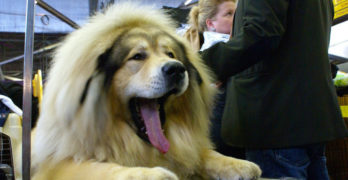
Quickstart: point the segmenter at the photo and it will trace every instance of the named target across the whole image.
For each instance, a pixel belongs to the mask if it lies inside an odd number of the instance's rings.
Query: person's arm
[[[236,16],[242,16],[243,26],[235,28],[242,28],[235,31],[240,33],[235,34],[231,40],[226,43],[219,43],[202,52],[202,57],[207,64],[216,74],[219,80],[224,80],[231,76],[244,70],[257,62],[261,57],[271,53],[279,46],[280,41],[286,30],[287,17],[289,2],[289,0],[240,0],[237,8],[244,8],[237,12]]]

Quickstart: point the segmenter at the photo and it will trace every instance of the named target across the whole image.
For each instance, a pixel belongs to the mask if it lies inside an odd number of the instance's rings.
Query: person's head
[[[208,31],[213,31],[221,33],[230,34],[232,28],[233,16],[236,7],[235,0],[200,0],[198,6],[192,7],[190,14],[189,23],[197,28],[199,32]]]

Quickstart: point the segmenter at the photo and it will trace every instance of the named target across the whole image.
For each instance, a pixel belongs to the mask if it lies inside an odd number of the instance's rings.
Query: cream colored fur
[[[97,14],[83,27],[70,34],[56,52],[54,56],[54,61],[45,86],[41,112],[36,129],[35,141],[32,148],[33,157],[32,167],[33,179],[60,179],[64,180],[71,179],[176,179],[190,179],[197,177],[204,179],[236,179],[240,178],[249,179],[260,176],[261,171],[255,164],[245,161],[223,156],[212,150],[213,146],[209,139],[209,118],[215,90],[211,85],[212,81],[211,74],[199,58],[182,38],[175,34],[175,29],[171,20],[161,12],[147,7],[131,4],[124,4],[111,7],[103,14]],[[125,103],[127,99],[120,88],[125,84],[129,83],[126,77],[122,76],[122,68],[116,72],[109,91],[105,92],[103,88],[103,76],[96,76],[91,82],[84,103],[80,105],[80,99],[87,81],[93,74],[97,65],[97,58],[114,44],[115,40],[125,28],[145,28],[148,27],[154,28],[170,34],[174,39],[183,44],[188,58],[201,76],[202,84],[198,84],[197,80],[189,78],[187,90],[180,96],[171,96],[166,103],[166,123],[163,128],[166,136],[170,143],[170,149],[166,154],[162,154],[156,149],[138,137],[127,122],[131,121],[128,108]]]

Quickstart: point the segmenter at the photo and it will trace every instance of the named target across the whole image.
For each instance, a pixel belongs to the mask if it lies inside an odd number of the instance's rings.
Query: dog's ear
[[[194,79],[196,80],[198,85],[200,85],[204,82],[203,81],[199,72],[198,71],[189,60],[187,64],[189,71],[188,69],[189,73],[189,77],[190,76],[192,77],[189,79]]]
[[[89,78],[88,79],[86,83],[82,94],[80,98],[80,105],[83,104],[86,98],[90,83],[92,79],[93,75]]]
[[[85,86],[80,99],[80,104],[83,104],[86,98],[90,85],[92,80],[99,75],[104,75],[104,79],[103,86],[104,89],[108,89],[110,86],[114,73],[120,68],[121,64],[122,63],[118,61],[120,60],[112,60],[112,57],[113,47],[111,47],[98,57],[96,69],[95,69],[93,74],[89,77],[85,84]]]
[[[114,47],[111,47],[98,57],[98,64],[96,70],[97,72],[102,73],[106,76],[105,77],[103,85],[105,89],[107,89],[109,88],[114,75],[117,70],[121,67],[122,59],[117,58],[112,56],[114,49]]]
[[[189,55],[190,54],[189,51],[193,51],[188,49],[187,48],[184,44],[177,40],[178,39],[173,38],[176,43],[179,47],[180,49],[183,53],[183,64],[187,67],[190,80],[196,80],[198,85],[201,85],[203,82],[202,78],[199,72],[196,67],[192,64]],[[192,61],[194,61],[195,58],[194,57]]]

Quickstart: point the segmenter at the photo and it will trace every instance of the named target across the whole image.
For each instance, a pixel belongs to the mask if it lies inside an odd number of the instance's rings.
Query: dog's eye
[[[130,60],[144,60],[146,58],[146,54],[144,53],[136,53],[135,55],[130,58]]]
[[[174,58],[174,54],[172,52],[168,52],[166,53],[168,57],[173,58]]]

